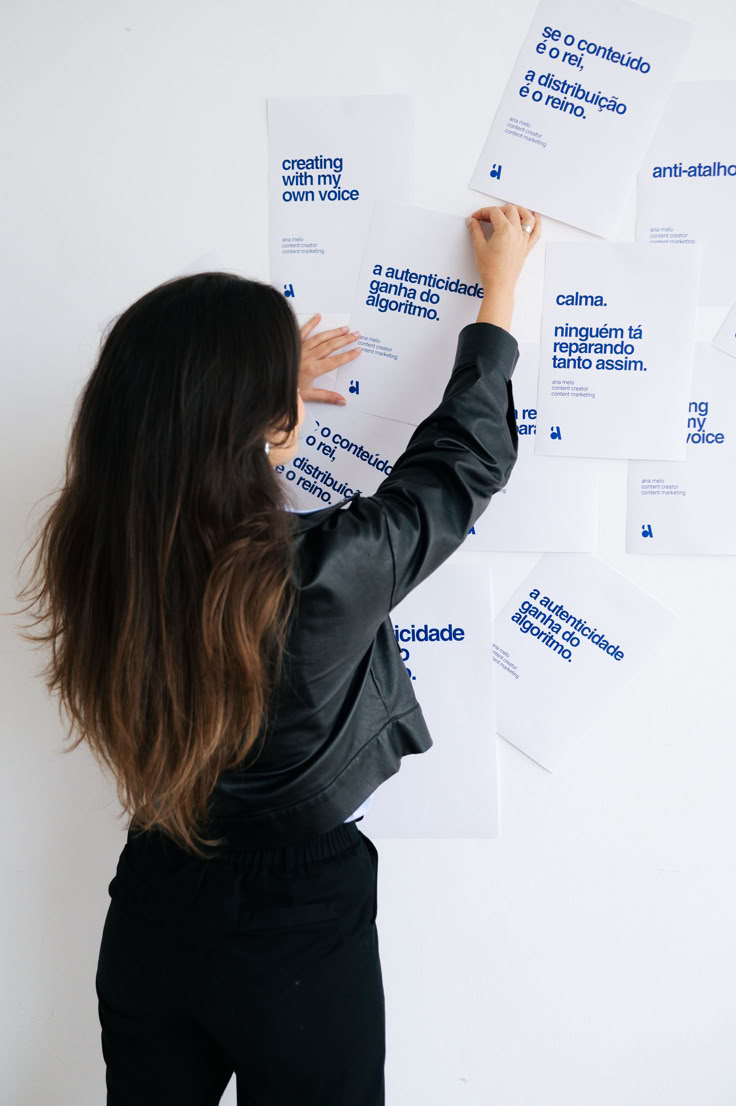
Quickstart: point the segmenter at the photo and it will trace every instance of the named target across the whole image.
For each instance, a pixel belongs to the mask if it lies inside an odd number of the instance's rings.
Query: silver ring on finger
[[[531,234],[534,225],[530,223],[526,223],[521,225],[521,229],[526,233]]]

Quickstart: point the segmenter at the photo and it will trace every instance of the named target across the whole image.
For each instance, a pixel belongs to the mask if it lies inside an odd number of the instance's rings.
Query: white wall
[[[498,738],[502,830],[496,842],[380,841],[379,929],[388,1002],[388,1106],[731,1106],[736,1100],[733,848],[736,812],[731,793],[736,770],[733,625],[736,607],[733,557],[636,557],[624,553],[625,462],[604,461],[600,556],[677,611],[680,620],[661,652],[558,773],[550,774]],[[30,508],[59,481],[73,403],[93,363],[101,322],[202,253],[217,252],[259,279],[267,276],[266,95],[413,92],[418,111],[418,204],[465,214],[481,202],[466,186],[532,11],[535,0],[377,0],[373,2],[231,0],[4,0],[1,62],[7,85],[3,134],[3,354],[0,417],[0,608],[14,607],[14,575],[37,512]],[[0,620],[2,732],[0,779],[1,872],[0,1101],[8,1106],[100,1106],[105,1093],[94,978],[108,890],[125,834],[113,788],[84,748],[61,757],[64,730],[36,672],[40,663],[7,617]],[[698,26],[683,78],[734,78],[736,16],[729,0],[652,0],[650,6],[691,19]],[[523,281],[515,328],[521,341],[537,337],[543,254],[539,249]],[[527,573],[536,556],[491,555],[497,610]],[[699,317],[699,337],[710,340],[726,304]],[[547,219],[546,240],[587,237]],[[633,198],[624,233],[633,237]],[[650,682],[668,693],[651,697]],[[232,1084],[222,1103],[236,1102]]]

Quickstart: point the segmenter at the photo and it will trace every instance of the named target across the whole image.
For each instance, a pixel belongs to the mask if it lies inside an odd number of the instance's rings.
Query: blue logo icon
[[[349,393],[359,394],[359,381],[355,380],[351,380],[349,387]]]
[[[491,178],[500,179],[501,175],[502,166],[501,164],[493,163],[492,169],[490,170],[489,175]]]
[[[467,535],[475,535],[476,531],[474,526],[472,526],[467,533]]]
[[[287,298],[294,298],[294,293],[293,284],[289,283],[288,285],[284,284],[284,296]]]
[[[653,532],[651,524],[647,523],[642,525],[642,537],[653,537]]]
[[[551,426],[550,431],[550,438],[556,440],[560,440],[562,436],[561,431],[559,425]]]

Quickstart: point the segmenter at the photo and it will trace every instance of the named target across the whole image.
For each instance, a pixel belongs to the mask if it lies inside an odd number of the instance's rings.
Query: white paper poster
[[[716,554],[736,554],[736,508],[733,503],[736,482],[736,375],[732,361],[709,344],[699,343],[696,347],[696,358],[684,433],[687,444],[686,460],[681,462],[631,462],[628,475],[627,551],[633,553]]]
[[[730,356],[736,358],[736,304],[735,302],[713,340],[713,345]]]
[[[491,595],[489,567],[484,564],[444,564],[396,606],[390,615],[401,651],[434,743],[425,753],[404,756],[400,770],[377,788],[365,818],[366,832],[372,837],[481,838],[498,836],[498,799],[491,649]]]
[[[591,552],[598,547],[598,522],[599,463],[594,460],[562,457],[556,458],[540,456],[535,453],[539,351],[536,345],[522,343],[519,347],[520,355],[512,377],[512,387],[519,444],[518,457],[506,486],[494,495],[489,506],[476,523],[463,544],[463,551]]]
[[[478,191],[516,203],[602,236],[612,236],[689,42],[693,27],[682,21],[625,0],[542,0],[533,18],[469,186]]]
[[[394,461],[403,451],[414,430],[410,425],[361,413],[350,408],[324,403],[307,403],[296,456],[285,466],[275,466],[286,484],[292,504],[298,509],[321,508],[358,494],[371,495],[386,476],[390,475]]]
[[[343,313],[350,309],[373,200],[383,197],[409,202],[413,197],[413,100],[406,96],[377,96],[276,98],[268,101],[270,240],[271,281],[290,299],[296,313]]]
[[[685,459],[682,419],[691,381],[699,250],[667,251],[650,244],[552,243],[547,246],[540,358],[536,452],[544,455],[636,459]]]
[[[703,304],[731,304],[736,297],[736,221],[732,216],[736,203],[736,150],[734,146],[734,129],[736,125],[736,81],[699,81],[675,84],[638,176],[636,238],[641,241],[685,247],[699,242],[703,248],[699,302]]]
[[[556,770],[582,738],[593,731],[595,721],[650,654],[663,633],[673,624],[674,613],[591,554],[544,554],[493,622],[493,652],[498,733],[549,771]]]
[[[417,425],[439,404],[452,372],[460,329],[477,318],[484,292],[477,273],[470,233],[463,217],[404,205],[377,203],[370,226],[349,326],[360,333],[361,357],[338,370],[338,388],[352,405],[365,412]]]

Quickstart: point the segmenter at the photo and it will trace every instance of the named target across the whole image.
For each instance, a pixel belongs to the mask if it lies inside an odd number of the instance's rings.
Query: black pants
[[[372,842],[351,822],[299,844],[256,850],[231,847],[215,859],[198,859],[158,833],[129,835],[109,889],[111,900],[102,935],[96,978],[103,1055],[106,1063],[107,1106],[215,1106],[235,1071],[239,1106],[384,1106],[385,1011],[376,922],[378,854]]]

